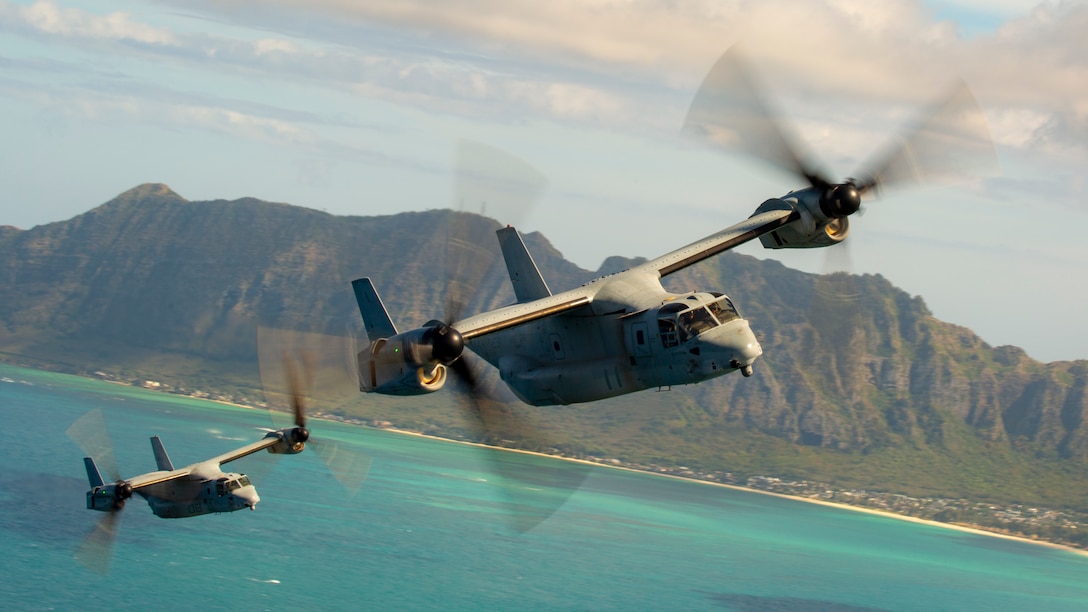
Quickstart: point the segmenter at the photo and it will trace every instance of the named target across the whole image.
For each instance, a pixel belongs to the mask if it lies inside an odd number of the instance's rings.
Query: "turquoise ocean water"
[[[483,452],[475,447],[321,421],[311,423],[312,434],[367,453],[373,462],[365,486],[350,499],[314,452],[272,460],[265,456],[240,460],[229,469],[262,474],[257,485],[262,498],[257,510],[168,521],[155,517],[139,497],[128,501],[108,576],[87,571],[71,555],[101,515],[85,509],[82,451],[63,434],[71,423],[95,407],[103,411],[124,475],[154,470],[148,437],[160,434],[176,466],[204,459],[258,438],[270,424],[268,414],[83,379],[0,366],[0,410],[6,435],[0,455],[0,596],[4,609],[431,609],[878,610],[1088,610],[1088,557],[1056,549],[684,481],[594,467],[579,490],[547,520],[524,534],[514,530],[502,491]],[[550,469],[555,460],[532,457],[523,469]]]

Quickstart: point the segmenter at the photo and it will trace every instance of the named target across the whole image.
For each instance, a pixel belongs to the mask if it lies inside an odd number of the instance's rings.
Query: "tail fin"
[[[362,278],[353,281],[352,285],[368,337],[372,340],[391,337],[397,334],[396,328],[378,294],[370,278]]]
[[[153,450],[158,469],[164,471],[173,471],[174,468],[162,443],[158,436],[154,436],[150,438]]]
[[[552,295],[533,259],[516,229],[512,227],[507,227],[497,231],[498,238],[517,301],[521,303],[548,297]]]
[[[89,483],[92,488],[103,486],[104,482],[94,461],[91,457],[85,457],[84,460]]]

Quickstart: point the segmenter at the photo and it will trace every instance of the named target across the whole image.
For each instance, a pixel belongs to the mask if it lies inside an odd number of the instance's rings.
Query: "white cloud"
[[[259,142],[282,144],[292,146],[308,146],[318,143],[314,133],[293,122],[184,99],[173,101],[142,95],[97,91],[85,88],[58,88],[42,87],[32,90],[24,86],[21,96],[32,101],[40,110],[51,109],[69,118],[83,121],[90,120],[111,124],[130,125],[134,123],[150,124],[170,129],[190,130],[199,129]]]
[[[1039,116],[1049,125],[1084,125],[1084,113],[1071,107],[1071,101],[1088,99],[1088,6],[1079,2],[1039,5],[1012,2],[1001,10],[1014,18],[993,34],[964,40],[951,22],[935,20],[930,6],[915,0],[798,2],[787,0],[747,0],[687,2],[557,0],[548,3],[482,0],[460,1],[281,0],[269,3],[205,3],[202,10],[286,34],[301,43],[272,39],[255,43],[215,40],[217,61],[254,70],[272,70],[426,108],[491,118],[540,114],[563,121],[603,122],[625,130],[665,129],[667,120],[675,124],[682,106],[716,56],[737,41],[743,41],[758,71],[764,73],[774,95],[786,100],[802,125],[820,123],[820,133],[837,126],[871,136],[887,134],[959,75],[965,78],[1001,131],[997,141],[1006,146],[1037,147],[1048,135],[1040,131]],[[319,52],[310,46],[324,43],[330,25],[399,37],[395,49],[369,35],[340,35],[336,52]],[[262,65],[274,49],[293,57]],[[868,118],[845,112],[844,108],[869,108]],[[1031,124],[1011,125],[1020,116]],[[665,113],[656,103],[673,104]],[[647,104],[648,93],[658,97]]]
[[[1001,110],[990,113],[988,117],[992,134],[996,144],[1018,148],[1023,148],[1036,143],[1040,136],[1040,132],[1050,121],[1049,115],[1026,109],[1006,108]]]
[[[170,31],[135,22],[125,13],[117,12],[101,15],[70,8],[62,9],[52,0],[41,0],[29,6],[16,7],[7,3],[2,7],[4,15],[9,19],[14,17],[21,21],[24,26],[43,33],[60,36],[135,42],[158,45],[177,45],[177,40]]]
[[[735,41],[743,41],[753,63],[804,137],[832,159],[843,161],[857,155],[857,144],[884,140],[956,76],[966,77],[990,119],[997,144],[1007,147],[1086,154],[1088,80],[1088,5],[1080,2],[1006,7],[1015,17],[990,36],[962,39],[952,23],[933,20],[931,9],[917,0],[796,2],[788,0],[742,0],[675,3],[667,2],[560,0],[547,3],[484,0],[450,1],[289,0],[267,3],[184,3],[185,9],[225,15],[233,22],[254,24],[273,35],[249,41],[222,34],[186,34],[148,25],[120,12],[96,14],[42,0],[25,8],[4,4],[0,13],[7,24],[45,36],[116,44],[116,54],[138,54],[212,70],[355,92],[423,109],[487,121],[520,121],[536,116],[658,136],[677,127],[687,101],[709,64]],[[328,27],[363,28],[366,34],[325,40]],[[380,29],[385,39],[368,34]]]
[[[301,51],[298,45],[287,40],[271,38],[257,40],[253,45],[253,52],[258,56],[274,53],[297,54]]]
[[[540,83],[524,81],[515,81],[505,87],[511,100],[517,101],[552,116],[565,119],[592,119],[603,123],[610,119],[615,119],[623,106],[619,99],[607,92],[591,87],[568,83]]]
[[[167,109],[173,120],[183,125],[189,124],[254,140],[300,145],[312,144],[315,140],[311,133],[287,122],[269,118],[250,115],[231,110],[207,107],[193,107],[180,106]]]

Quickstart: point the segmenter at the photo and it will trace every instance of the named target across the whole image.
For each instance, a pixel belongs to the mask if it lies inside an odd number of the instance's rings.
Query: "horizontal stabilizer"
[[[160,471],[173,471],[174,468],[160,439],[158,436],[151,437],[151,442],[157,466]]]
[[[352,285],[368,337],[373,341],[382,338],[389,338],[396,335],[397,331],[373,284],[369,278],[363,278],[352,281]]]
[[[528,302],[548,297],[552,295],[533,259],[529,253],[520,235],[514,227],[507,227],[497,231],[498,237],[509,275],[518,303]]]
[[[94,461],[91,457],[85,457],[84,460],[89,483],[92,488],[96,487],[103,486],[104,482]]]

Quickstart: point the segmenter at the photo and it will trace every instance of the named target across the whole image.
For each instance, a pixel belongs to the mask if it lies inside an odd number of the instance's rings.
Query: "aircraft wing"
[[[644,264],[639,267],[656,269],[662,277],[671,274],[715,255],[739,246],[764,234],[780,228],[800,218],[796,210],[779,209],[756,214],[745,220],[715,234],[688,245]]]
[[[216,462],[221,465],[244,457],[276,445],[283,442],[283,437],[270,434],[260,440],[210,459],[209,462]]]
[[[163,471],[153,472],[125,479],[134,491],[142,488],[176,479],[183,478],[191,474],[195,465],[215,462],[221,465],[241,458],[268,448],[281,442],[281,438],[277,436],[270,436],[223,454],[201,463],[170,471]]]
[[[524,324],[536,320],[576,310],[590,304],[592,300],[589,290],[582,293],[575,290],[522,304],[516,304],[470,317],[453,324],[465,340]]]
[[[655,269],[662,277],[680,270],[712,256],[738,246],[799,219],[799,213],[792,209],[778,209],[756,214],[720,232],[641,265],[640,268]],[[592,289],[583,288],[565,292],[529,302],[517,304],[473,316],[453,324],[465,340],[524,324],[539,319],[574,311],[590,305],[593,300]]]
[[[187,477],[192,471],[192,466],[184,468],[170,471],[163,471],[153,472],[126,479],[124,480],[135,490],[171,480]]]

